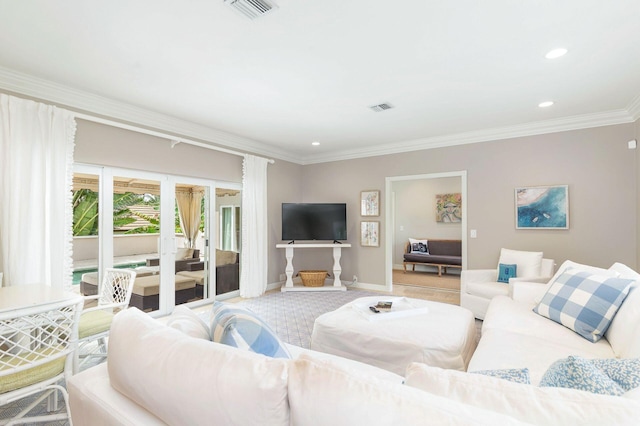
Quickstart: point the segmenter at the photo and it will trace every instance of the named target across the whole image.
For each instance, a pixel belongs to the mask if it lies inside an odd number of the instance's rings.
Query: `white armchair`
[[[509,283],[498,282],[498,267],[492,269],[462,270],[461,277],[460,305],[472,311],[477,319],[483,319],[492,298],[498,295],[504,295],[511,296],[512,283],[521,281],[546,284],[553,275],[555,264],[553,259],[542,258],[542,252],[531,252],[502,249],[499,264],[517,264],[516,277],[509,278]]]

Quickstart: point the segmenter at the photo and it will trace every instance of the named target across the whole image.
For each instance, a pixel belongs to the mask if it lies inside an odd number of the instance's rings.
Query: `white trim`
[[[488,142],[513,138],[606,126],[634,122],[634,118],[629,111],[623,109],[607,112],[582,115],[530,123],[519,125],[494,128],[448,135],[404,141],[395,142],[358,149],[335,151],[322,155],[318,155],[303,158],[301,164],[305,165],[319,163],[393,154],[475,143]],[[638,99],[637,113],[640,116],[640,99]]]
[[[640,94],[633,99],[632,100],[627,107],[628,112],[634,121],[640,119]]]
[[[131,104],[114,100],[43,79],[18,72],[4,67],[0,67],[0,89],[9,91],[62,105],[74,112],[77,118],[88,120],[149,134],[213,149],[219,149],[218,144],[270,157],[274,157],[294,162],[297,161],[284,151],[270,146],[265,143],[246,138],[175,117],[159,113],[135,106]],[[119,120],[126,122],[157,129],[163,132],[156,132],[134,125],[130,125],[109,119]],[[202,140],[206,142],[197,142],[184,138],[180,138],[174,135],[182,135]],[[229,152],[239,155],[245,155],[236,151]],[[96,114],[107,118],[99,118],[91,114]]]
[[[89,112],[85,119],[104,120],[114,126],[116,122],[106,119],[97,119],[93,114],[157,129],[169,133],[162,136],[172,140],[182,139],[170,134],[186,136],[204,141],[197,142],[186,139],[182,141],[213,149],[220,148],[217,144],[238,149],[303,165],[392,154],[474,143],[597,127],[634,122],[640,117],[640,95],[634,98],[626,108],[615,110],[535,122],[512,126],[499,127],[449,135],[394,142],[370,147],[334,151],[330,153],[307,156],[295,156],[286,151],[263,142],[246,138],[189,121],[156,112],[25,74],[0,66],[0,89],[63,105],[70,110]],[[131,126],[141,131],[146,130],[136,126]],[[83,118],[81,113],[77,113],[78,118]]]

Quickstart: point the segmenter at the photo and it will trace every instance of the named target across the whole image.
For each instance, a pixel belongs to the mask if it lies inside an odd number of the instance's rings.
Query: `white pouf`
[[[311,349],[344,357],[379,367],[404,376],[406,367],[412,362],[419,362],[438,367],[465,371],[477,344],[475,320],[472,312],[458,306],[417,299],[394,297],[387,297],[382,295],[357,299],[333,311],[319,316],[315,321],[311,339]],[[390,312],[375,313],[368,311],[368,306],[374,306],[379,301],[393,301],[397,307],[412,305],[416,311],[407,310],[396,313],[393,308]]]

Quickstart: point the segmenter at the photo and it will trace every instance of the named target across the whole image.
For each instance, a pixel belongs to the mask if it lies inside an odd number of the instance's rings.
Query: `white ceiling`
[[[251,22],[223,4],[223,0],[117,0],[105,2],[78,0],[0,0],[0,88],[180,134],[303,164],[516,136],[634,121],[640,117],[640,0],[565,0],[561,1],[467,0],[274,0],[279,9]],[[567,47],[568,54],[557,60],[544,59],[545,52],[557,47]],[[396,108],[375,113],[367,107],[386,101]],[[542,110],[537,104],[552,99],[556,105]]]

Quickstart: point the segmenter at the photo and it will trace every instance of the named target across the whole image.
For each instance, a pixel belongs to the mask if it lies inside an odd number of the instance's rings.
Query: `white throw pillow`
[[[169,425],[197,425],[201,424],[242,425],[290,425],[287,395],[288,365],[286,360],[271,358],[208,341],[192,338],[157,321],[135,308],[131,308],[117,314],[114,318],[110,333],[108,349],[108,371],[112,387],[158,417]]]
[[[428,240],[424,239],[417,239],[409,238],[410,247],[410,251],[411,253],[420,254],[428,254]]]
[[[194,249],[190,248],[178,248],[176,252],[175,259],[175,260],[179,260],[190,259],[193,257]]]
[[[640,358],[640,287],[637,280],[632,286],[629,293],[613,318],[609,327],[605,334],[607,340],[611,346],[616,356],[622,358]]]
[[[636,271],[624,264],[616,262],[607,270],[617,272],[621,278],[628,278],[636,280],[640,280],[640,274]]]
[[[516,264],[517,266],[516,272],[518,277],[536,277],[540,275],[541,265],[543,254],[543,252],[537,252],[521,251],[502,248],[498,264]]]
[[[178,330],[192,337],[208,340],[210,339],[210,334],[208,325],[190,309],[184,306],[177,306],[167,321],[167,326]]]
[[[584,425],[635,424],[640,418],[640,403],[626,398],[594,394],[588,392],[561,388],[544,388],[522,384],[487,376],[437,368],[414,362],[407,369],[405,385],[418,388],[433,394],[505,414],[522,421],[540,425],[562,425],[577,424]]]
[[[318,426],[335,425],[401,425],[405,426],[430,424],[507,425],[520,423],[503,415],[442,398],[402,385],[365,377],[359,374],[353,374],[350,369],[306,359],[298,359],[292,362],[289,372],[289,400],[292,425]]]

